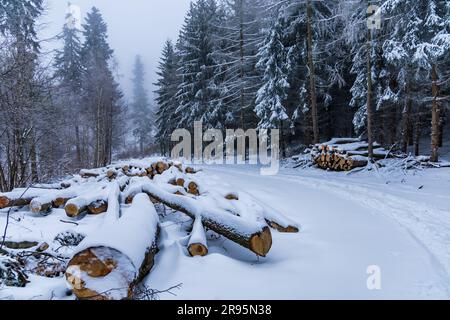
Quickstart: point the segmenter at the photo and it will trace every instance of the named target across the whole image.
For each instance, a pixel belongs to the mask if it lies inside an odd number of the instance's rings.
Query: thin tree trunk
[[[37,157],[35,141],[34,136],[32,140],[31,138],[30,152],[30,156],[31,178],[33,183],[37,183],[39,181],[37,163]]]
[[[82,161],[81,148],[80,135],[80,131],[79,126],[77,123],[75,126],[76,151],[77,164],[80,169],[82,166]]]
[[[439,104],[437,100],[439,92],[438,84],[438,77],[435,64],[434,66],[433,64],[431,73],[432,81],[432,93],[433,97],[432,108],[432,116],[431,151],[431,162],[439,162],[439,133],[440,109]]]
[[[419,156],[420,154],[420,141],[422,128],[421,123],[420,113],[419,115],[418,113],[415,128],[415,144],[414,142],[415,150],[415,156]]]
[[[244,80],[243,82],[244,76],[244,20],[243,13],[244,7],[244,3],[243,5],[244,0],[240,0],[240,18],[239,16],[240,22],[240,36],[239,34],[240,40],[240,83],[241,87],[240,98],[240,115],[241,127],[244,131],[245,130],[244,125]]]
[[[441,149],[443,146],[443,137],[444,133],[445,121],[446,120],[445,115],[446,111],[444,107],[440,112],[441,114],[439,124],[439,131],[438,144]]]
[[[315,69],[313,57],[313,38],[312,21],[312,6],[310,0],[307,0],[307,26],[308,56],[308,65],[310,76],[310,88],[311,110],[312,117],[313,135],[313,143],[315,144],[319,143],[320,138],[319,131],[318,117],[317,102],[316,85],[315,80]]]
[[[373,97],[372,71],[371,52],[372,48],[371,44],[372,40],[371,30],[368,31],[367,52],[367,101],[366,106],[367,104],[367,122],[368,148],[368,155],[369,159],[373,159],[373,145],[374,141],[373,136],[373,116],[372,95]]]
[[[411,140],[410,142],[411,130],[411,117],[412,105],[411,92],[409,83],[407,84],[406,85],[406,92],[405,105],[403,110],[402,119],[402,152],[407,153],[408,149],[408,145],[410,145]]]

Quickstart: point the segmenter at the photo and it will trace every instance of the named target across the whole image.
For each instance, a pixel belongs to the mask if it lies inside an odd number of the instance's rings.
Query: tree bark
[[[367,50],[367,104],[366,102],[367,108],[367,124],[368,146],[368,155],[369,159],[373,159],[373,149],[374,151],[373,145],[374,141],[373,130],[373,109],[372,100],[373,94],[372,71],[372,65],[371,56],[372,46],[371,41],[372,43],[372,36],[370,28],[368,31]]]
[[[315,76],[315,68],[313,56],[313,43],[312,16],[312,12],[313,8],[310,0],[307,0],[307,32],[308,50],[307,54],[308,58],[309,78],[310,93],[311,107],[312,123],[313,129],[313,143],[315,144],[319,143],[320,138],[319,129],[318,117],[317,102],[316,85]]]
[[[438,101],[437,102],[439,92],[438,81],[438,77],[436,67],[434,64],[431,71],[432,83],[432,94],[433,98],[432,107],[432,117],[431,140],[431,162],[439,162],[439,135],[440,107]]]
[[[420,114],[417,115],[417,116],[415,128],[415,141],[414,143],[415,155],[417,158],[420,154],[420,141],[422,129]]]
[[[410,142],[411,130],[411,119],[412,103],[410,87],[410,83],[406,84],[406,93],[405,104],[402,115],[402,151],[403,153],[407,153]]]

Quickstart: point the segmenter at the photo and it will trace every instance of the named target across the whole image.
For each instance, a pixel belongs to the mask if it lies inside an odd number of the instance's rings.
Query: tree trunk
[[[439,162],[439,133],[440,109],[438,101],[437,102],[439,92],[438,83],[438,77],[435,64],[434,66],[433,64],[431,73],[432,81],[432,93],[433,97],[432,108],[432,112],[431,145],[431,159],[429,159],[433,162]]]
[[[422,128],[421,123],[420,114],[417,115],[417,116],[415,128],[415,140],[414,144],[415,150],[415,155],[416,157],[420,155],[420,141]]]
[[[311,1],[309,0],[307,2],[307,28],[308,54],[308,61],[310,89],[311,109],[312,120],[313,132],[313,143],[315,144],[319,143],[320,138],[319,131],[318,117],[317,102],[316,85],[315,76],[315,67],[313,57],[313,41],[312,18],[312,8]]]
[[[372,98],[373,94],[372,73],[372,63],[371,59],[372,43],[371,45],[372,39],[371,30],[368,31],[367,52],[367,104],[366,102],[367,108],[367,124],[368,146],[368,155],[369,159],[373,159],[373,145],[374,141],[373,134],[373,113]]]
[[[443,140],[444,130],[446,119],[446,109],[444,108],[440,111],[441,115],[439,125],[439,135],[438,139],[439,147],[442,148],[443,146]]]
[[[244,6],[244,0],[240,0],[239,7],[240,12],[239,15],[239,39],[240,61],[240,86],[241,84],[240,93],[240,115],[241,127],[244,131],[245,130],[244,125],[244,87],[245,85],[243,80],[244,78],[244,20],[243,14]]]
[[[82,165],[81,147],[80,136],[80,131],[78,123],[76,126],[75,124],[75,137],[76,141],[75,144],[76,148],[76,152],[77,166],[80,168]]]
[[[409,83],[407,83],[406,86],[406,93],[405,104],[402,115],[402,151],[403,153],[407,153],[408,149],[408,147],[412,141],[410,141],[411,132],[411,119],[412,103],[410,87]]]
[[[37,162],[36,143],[34,137],[31,139],[30,152],[30,159],[31,175],[31,179],[32,183],[36,183],[39,181],[38,170]]]

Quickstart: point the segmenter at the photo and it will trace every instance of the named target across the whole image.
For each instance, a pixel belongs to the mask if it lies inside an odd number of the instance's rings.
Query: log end
[[[106,201],[98,201],[89,205],[88,208],[89,213],[95,215],[101,214],[106,212],[108,208],[108,205]]]
[[[199,243],[189,244],[188,250],[191,257],[200,256],[206,256],[208,253],[208,248],[204,245]]]
[[[267,221],[270,227],[282,233],[297,233],[299,232],[299,228],[295,226],[292,226],[284,227],[272,221]]]
[[[228,193],[230,194],[225,195],[225,199],[230,200],[239,200],[239,196],[237,194],[233,193]]]
[[[34,202],[32,201],[30,205],[31,211],[31,212],[36,214],[41,213],[46,213],[50,211],[52,207],[52,203],[42,204],[39,202]]]
[[[264,229],[259,233],[252,236],[250,240],[250,250],[260,256],[265,257],[270,250],[272,245],[272,239],[271,232],[269,228],[270,227],[264,227]]]
[[[76,297],[81,300],[114,300],[119,292],[113,289],[121,287],[117,284],[112,283],[111,290],[99,293],[97,289],[91,286],[92,284],[91,279],[102,278],[106,277],[115,270],[120,271],[119,278],[114,277],[115,280],[121,280],[120,277],[127,278],[128,275],[120,273],[124,271],[132,268],[132,264],[126,259],[122,259],[122,254],[116,250],[104,247],[90,248],[83,251],[74,256],[68,265],[65,276],[68,283]],[[119,268],[119,262],[123,264],[128,262],[128,265],[121,265]],[[129,294],[129,289],[121,290]],[[120,298],[127,298],[126,295]]]
[[[9,206],[10,202],[10,199],[8,197],[4,196],[0,196],[0,209],[3,209]]]
[[[182,187],[184,187],[185,181],[183,178],[178,178],[176,181],[176,185]]]
[[[76,217],[81,214],[80,210],[77,205],[73,204],[66,204],[65,209],[66,215],[69,217]]]
[[[53,200],[52,206],[53,204],[53,207],[57,208],[61,207],[65,205],[69,199],[65,199],[65,198],[60,197]]]

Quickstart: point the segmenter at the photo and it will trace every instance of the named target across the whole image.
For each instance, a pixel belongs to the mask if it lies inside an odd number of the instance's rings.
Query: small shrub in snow
[[[64,247],[78,246],[85,237],[85,235],[79,234],[72,231],[68,231],[60,233],[55,237],[55,239],[54,240]]]
[[[17,261],[9,257],[0,255],[0,285],[3,285],[13,287],[25,287],[28,278],[24,270],[22,265]]]

